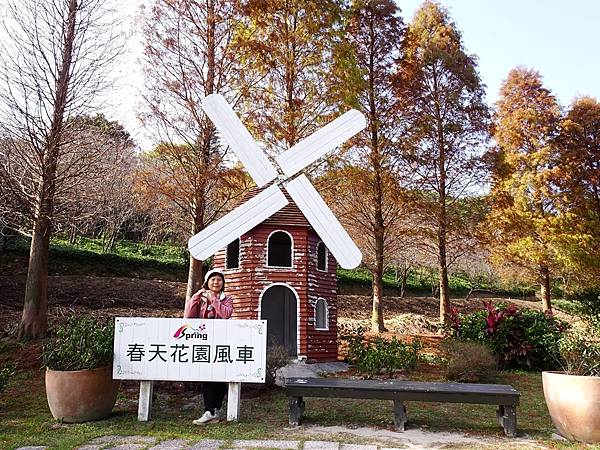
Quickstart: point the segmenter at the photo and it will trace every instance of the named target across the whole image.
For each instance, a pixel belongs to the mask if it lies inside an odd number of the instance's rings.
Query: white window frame
[[[278,229],[271,232],[267,238],[266,245],[266,267],[270,268],[283,269],[294,269],[294,240],[292,234],[287,231],[282,229]],[[291,266],[275,266],[269,265],[269,242],[273,234],[277,233],[282,232],[286,234],[290,237],[291,245]]]
[[[329,307],[328,303],[326,299],[322,297],[318,297],[314,304],[314,329],[320,331],[328,331],[329,329]],[[325,327],[323,328],[319,328],[317,322],[317,311],[318,305],[320,300],[322,300],[324,305],[325,317]]]

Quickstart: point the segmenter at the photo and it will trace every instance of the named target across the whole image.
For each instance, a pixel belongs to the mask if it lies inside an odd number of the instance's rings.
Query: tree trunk
[[[73,223],[70,227],[69,232],[69,243],[74,246],[77,240],[78,233],[77,232],[77,228]]]
[[[376,56],[375,49],[376,33],[373,20],[368,22],[370,48],[368,66],[369,85],[367,91],[369,100],[368,115],[369,119],[368,134],[370,150],[369,157],[373,171],[372,188],[372,200],[374,208],[373,222],[374,222],[375,264],[373,272],[373,306],[371,322],[371,331],[378,333],[385,331],[382,302],[383,298],[384,247],[385,229],[383,214],[384,193],[382,176],[383,170],[383,159],[379,143],[379,115],[376,100],[376,69],[375,62]]]
[[[208,120],[197,138],[196,144],[200,152],[200,160],[201,168],[198,173],[194,195],[192,199],[192,235],[202,231],[206,225],[204,220],[205,216],[207,191],[206,180],[213,143],[216,132],[212,124]],[[211,1],[206,4],[207,11],[206,48],[207,71],[205,85],[205,96],[215,93],[216,71],[217,67],[216,52],[217,44],[215,38],[215,32],[218,20],[215,11],[215,3]],[[186,302],[196,292],[201,289],[203,282],[203,261],[196,260],[190,253],[189,267],[186,294]]]
[[[50,228],[50,222],[48,218],[43,215],[35,221],[30,251],[26,289],[22,317],[17,330],[17,336],[19,340],[24,340],[40,338],[46,335],[48,325],[47,316],[48,261]]]
[[[203,262],[195,259],[190,254],[190,259],[186,292],[186,301],[196,292],[201,289],[203,282]]]
[[[382,267],[376,263],[376,267],[372,274],[373,278],[372,280],[373,290],[372,314],[371,323],[371,331],[375,333],[385,332],[382,303],[383,297],[383,278]]]
[[[186,302],[196,292],[201,289],[203,282],[203,261],[197,260],[190,254],[189,266],[186,293]],[[196,205],[194,212],[192,227],[192,236],[204,229],[203,217],[204,205],[203,199],[197,198],[195,203]]]
[[[450,312],[450,307],[449,286],[446,247],[446,220],[445,199],[445,195],[440,196],[440,210],[438,228],[438,261],[439,283],[439,304],[440,322],[444,325],[447,323]]]
[[[433,91],[436,125],[435,125],[437,136],[436,140],[437,150],[440,153],[437,161],[437,174],[438,183],[437,190],[438,194],[437,229],[438,251],[439,293],[440,306],[439,311],[440,317],[440,321],[443,325],[447,324],[450,312],[450,305],[448,275],[447,258],[447,228],[448,224],[446,198],[448,194],[447,190],[446,169],[446,150],[445,127],[441,105],[444,103],[443,96],[438,85],[439,80],[437,72],[434,65],[433,70]]]
[[[68,99],[70,78],[73,65],[73,47],[75,39],[76,25],[76,17],[79,5],[77,0],[69,0],[68,6],[67,19],[64,27],[61,31],[63,35],[61,65],[56,82],[55,101],[53,107],[51,125],[47,135],[43,154],[42,171],[36,200],[37,204],[32,238],[22,319],[18,327],[17,335],[20,340],[42,337],[47,332],[47,304],[48,260],[49,244],[56,186],[56,173],[58,164],[59,150],[64,123],[64,114]]]
[[[371,331],[378,333],[385,331],[383,309],[382,305],[383,297],[383,283],[384,261],[384,235],[385,231],[382,210],[383,196],[380,175],[376,170],[375,175],[375,190],[374,194],[375,212],[374,216],[375,226],[374,232],[375,246],[375,266],[373,272],[373,306],[371,322]],[[376,163],[375,168],[379,169]]]
[[[400,298],[404,298],[406,290],[408,277],[409,273],[409,269],[407,268],[403,268],[402,278],[401,281]]]
[[[540,264],[540,283],[541,287],[540,291],[542,304],[542,308],[544,312],[551,312],[551,306],[550,283],[550,275],[548,266],[544,264]]]
[[[440,312],[440,321],[443,325],[447,323],[450,312],[450,299],[449,292],[448,271],[444,260],[444,263],[440,262],[439,266],[440,276],[439,286]]]
[[[440,195],[440,210],[438,228],[438,261],[439,283],[439,305],[440,323],[443,325],[447,324],[450,312],[450,305],[449,288],[446,245],[446,220],[445,199],[445,195]]]

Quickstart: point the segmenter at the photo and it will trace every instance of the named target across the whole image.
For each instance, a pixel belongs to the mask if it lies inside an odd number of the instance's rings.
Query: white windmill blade
[[[288,201],[277,185],[273,185],[252,198],[200,232],[189,239],[188,246],[191,255],[198,260],[204,260],[240,236],[253,228],[287,205]]]
[[[321,157],[353,136],[362,130],[366,127],[366,120],[363,114],[356,110],[350,110],[289,149],[275,158],[277,162],[287,177],[290,177]]]
[[[223,96],[219,94],[211,94],[204,98],[202,105],[203,109],[229,146],[231,147],[253,179],[260,188],[278,176],[277,170],[271,163]]]
[[[300,175],[286,185],[286,189],[294,201],[301,211],[339,263],[343,268],[350,269],[357,267],[360,263],[363,255],[321,197],[317,192],[305,175]]]

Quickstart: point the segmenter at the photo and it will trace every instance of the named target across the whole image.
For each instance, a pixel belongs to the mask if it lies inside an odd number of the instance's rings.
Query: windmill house
[[[360,251],[305,175],[299,173],[306,167],[366,127],[366,120],[359,111],[350,110],[270,161],[241,122],[224,97],[218,94],[211,94],[203,100],[202,107],[219,132],[222,138],[236,154],[258,187],[237,208],[189,239],[188,246],[191,255],[199,261],[214,255],[214,267],[225,270],[228,290],[235,296],[236,308],[235,317],[247,319],[268,319],[268,341],[284,345],[290,355],[324,361],[337,359],[336,264],[349,270],[359,265],[362,258]]]
[[[290,356],[321,361],[333,361],[337,359],[337,319],[336,296],[337,291],[336,260],[289,195],[284,192],[289,202],[286,206],[258,225],[214,254],[213,266],[225,272],[228,292],[234,297],[235,305],[234,319],[266,319],[268,323],[267,345],[279,344],[284,346]],[[257,189],[248,194],[247,199],[259,193]]]

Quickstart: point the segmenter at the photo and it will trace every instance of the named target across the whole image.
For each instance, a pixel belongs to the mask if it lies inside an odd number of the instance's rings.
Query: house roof
[[[311,227],[308,221],[298,207],[293,201],[287,191],[283,188],[281,188],[289,203],[283,208],[261,223],[263,224],[281,226],[294,226]],[[244,195],[241,202],[242,203],[257,195],[271,185],[270,184],[261,188],[254,188]]]

